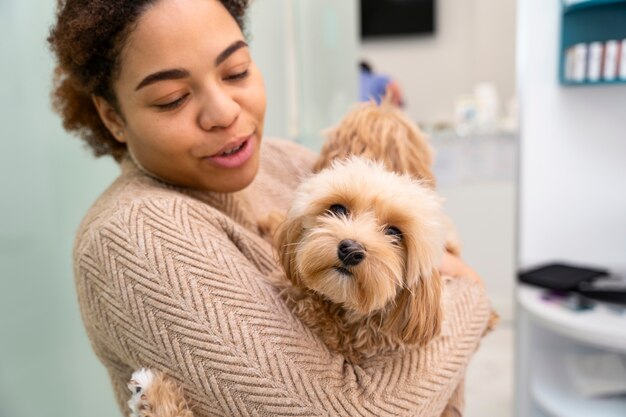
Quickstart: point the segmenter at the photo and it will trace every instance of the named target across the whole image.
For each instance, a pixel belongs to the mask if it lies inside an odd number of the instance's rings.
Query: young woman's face
[[[120,72],[114,83],[121,113],[121,130],[113,133],[128,146],[129,151],[145,169],[168,182],[200,189],[223,192],[237,191],[249,185],[257,173],[266,102],[262,76],[253,61],[242,33],[236,22],[218,0],[161,0],[146,11],[129,37],[120,55]]]

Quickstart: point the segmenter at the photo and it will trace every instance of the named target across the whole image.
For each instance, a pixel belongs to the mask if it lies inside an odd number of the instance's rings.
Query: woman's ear
[[[104,125],[105,125],[115,139],[122,143],[126,143],[124,132],[124,121],[117,111],[107,100],[100,96],[92,95],[92,100]]]

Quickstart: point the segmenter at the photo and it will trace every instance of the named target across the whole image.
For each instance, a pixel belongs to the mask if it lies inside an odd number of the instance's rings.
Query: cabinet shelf
[[[519,416],[580,417],[596,416],[609,417],[622,417],[626,415],[626,396],[620,395],[594,398],[583,396],[576,387],[573,377],[576,373],[569,369],[572,358],[609,354],[626,355],[626,317],[602,304],[597,305],[593,310],[573,311],[556,302],[543,300],[544,290],[539,288],[519,283],[517,290],[517,301],[520,308],[519,313],[520,320],[518,354],[523,366],[518,369],[518,393],[523,403]]]
[[[626,38],[626,0],[588,0],[575,2],[567,1],[563,2],[561,12],[561,36],[559,74],[559,80],[562,85],[572,86],[577,85],[605,85],[626,84],[626,76],[616,73],[614,79],[600,77],[595,80],[591,80],[588,73],[589,56],[586,52],[576,59],[584,61],[582,71],[574,70],[578,75],[571,75],[572,68],[568,69],[567,60],[568,51],[577,45],[589,45],[595,42],[601,43],[603,49],[608,41],[613,40],[619,43]],[[606,61],[606,53],[604,51],[597,55],[597,60]],[[619,55],[619,49],[617,49],[617,67],[620,60],[625,61]],[[595,68],[602,68],[605,63],[598,63]]]
[[[619,80],[607,81],[603,80],[595,81],[589,81],[579,82],[563,80],[562,79],[561,84],[565,86],[587,86],[610,85],[619,85],[623,86],[626,85],[626,80]]]
[[[550,416],[559,417],[587,417],[592,416],[615,417],[623,417],[626,412],[626,397],[620,396],[601,398],[587,398],[580,396],[569,379],[567,365],[564,360],[565,355],[573,353],[592,353],[594,349],[578,345],[572,345],[568,341],[553,334],[545,335],[551,346],[536,351],[537,361],[532,378],[531,389],[533,397],[540,408]]]
[[[577,312],[571,311],[558,304],[546,302],[542,298],[542,290],[528,285],[520,285],[517,292],[518,303],[539,323],[556,333],[583,343],[619,352],[626,353],[626,317],[619,315],[601,304],[592,310]]]
[[[617,3],[624,3],[624,0],[583,0],[579,1],[563,1],[563,12],[568,13],[579,10],[610,5]]]

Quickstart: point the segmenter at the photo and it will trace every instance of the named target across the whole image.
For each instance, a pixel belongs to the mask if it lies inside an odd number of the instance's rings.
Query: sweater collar
[[[239,224],[249,230],[258,233],[257,220],[248,196],[249,194],[249,187],[241,191],[230,193],[225,193],[193,189],[172,184],[153,174],[137,163],[134,159],[127,155],[123,159],[120,164],[123,176],[140,180],[149,181],[151,185],[155,185],[161,188],[171,189],[194,198],[205,203],[226,215]]]

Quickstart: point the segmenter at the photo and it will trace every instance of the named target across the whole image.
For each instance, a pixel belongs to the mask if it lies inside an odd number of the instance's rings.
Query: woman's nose
[[[202,100],[200,110],[198,117],[198,123],[201,128],[208,131],[220,128],[226,128],[232,125],[237,118],[241,111],[240,105],[228,91],[221,86],[216,86],[206,91]]]

